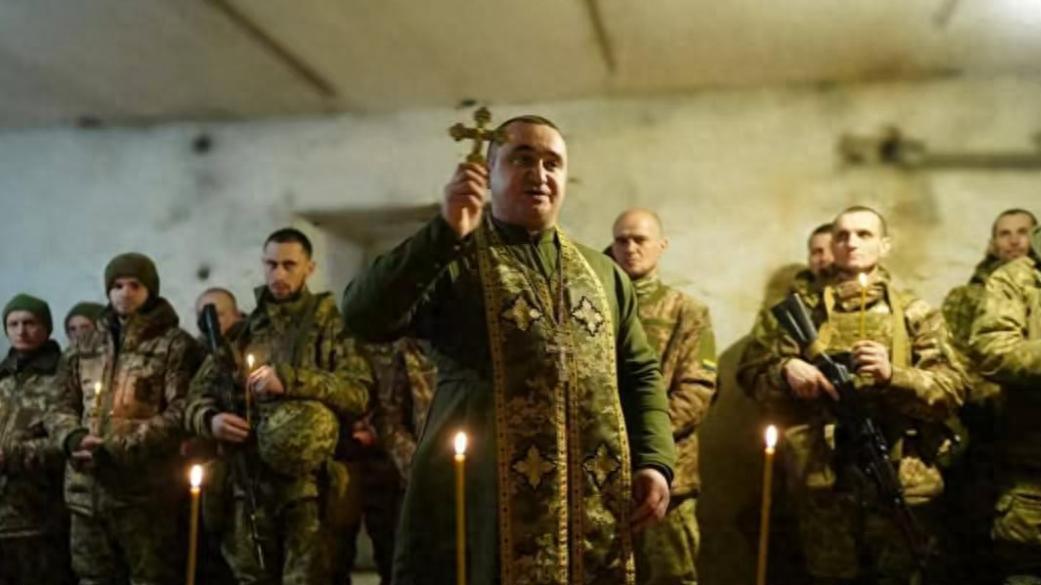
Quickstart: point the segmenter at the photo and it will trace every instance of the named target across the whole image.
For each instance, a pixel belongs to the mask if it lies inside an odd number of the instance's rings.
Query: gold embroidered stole
[[[610,307],[601,282],[574,244],[558,230],[564,294],[558,298],[559,279],[548,282],[539,272],[514,254],[488,218],[476,232],[478,264],[484,298],[493,375],[498,483],[498,509],[501,585],[575,585],[589,583],[634,583],[629,525],[631,467],[627,437],[617,386],[616,349]],[[561,315],[553,315],[562,297]]]

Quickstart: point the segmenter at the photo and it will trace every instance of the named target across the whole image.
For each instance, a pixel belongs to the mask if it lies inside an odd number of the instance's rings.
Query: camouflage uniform
[[[655,273],[633,282],[638,298],[639,317],[651,345],[658,353],[669,402],[669,412],[678,454],[671,494],[670,508],[663,522],[640,533],[635,540],[635,556],[638,584],[688,585],[697,583],[696,562],[700,537],[695,513],[697,496],[700,488],[697,429],[708,411],[716,390],[715,342],[707,307],[693,298],[663,284]]]
[[[792,395],[782,372],[786,360],[801,356],[798,347],[779,327],[771,315],[763,313],[739,365],[738,380],[772,411],[782,413],[790,424],[785,431],[782,450],[786,471],[799,505],[801,538],[810,574],[821,581],[862,579],[880,583],[908,583],[916,567],[899,529],[873,497],[870,483],[834,447],[834,418],[825,399],[803,402]],[[865,317],[865,337],[887,346],[893,367],[890,385],[878,387],[869,379],[857,375],[857,389],[864,393],[866,404],[887,440],[909,503],[922,515],[924,506],[943,490],[943,481],[937,464],[950,448],[950,435],[944,423],[963,401],[965,381],[949,347],[948,336],[941,314],[912,295],[895,289],[882,269],[869,287]],[[826,352],[843,360],[853,344],[859,340],[860,288],[856,282],[825,282],[819,285],[804,277],[797,280],[794,289],[803,298],[821,332],[821,342]]]
[[[350,582],[349,571],[353,566],[356,554],[356,544],[363,520],[372,543],[375,564],[383,584],[389,584],[398,518],[410,462],[416,446],[435,383],[436,370],[418,341],[410,338],[403,338],[393,343],[359,343],[359,349],[372,365],[375,382],[369,413],[357,423],[377,438],[377,445],[363,447],[355,442],[348,456],[352,477],[361,477],[352,487],[352,507],[357,510],[354,520],[345,530],[339,544],[344,567],[334,583]]]
[[[389,363],[378,386],[379,398],[373,422],[385,448],[390,454],[403,479],[408,477],[412,458],[421,434],[436,385],[437,371],[424,346],[417,340],[410,338],[402,338],[394,344]]]
[[[1037,424],[1041,413],[1041,396],[1037,393],[1041,383],[1041,271],[1037,258],[1025,257],[1008,263],[997,270],[987,279],[982,307],[972,329],[971,346],[981,373],[1002,386],[1002,406],[995,448],[998,464],[999,493],[992,533],[999,560],[1009,583],[1041,578],[1041,427]],[[1041,229],[1034,234],[1035,253],[1041,252]]]
[[[994,453],[1000,386],[982,377],[970,358],[969,344],[972,325],[982,305],[985,290],[984,283],[991,273],[1002,265],[1002,261],[989,253],[976,267],[968,283],[952,289],[943,301],[942,312],[951,334],[952,343],[962,360],[969,383],[965,403],[959,414],[968,438],[963,446],[964,451],[946,473],[947,486],[942,503],[944,521],[941,532],[943,566],[947,569],[940,575],[933,574],[933,579],[954,583],[978,582],[989,583],[994,571],[990,546],[989,528],[996,496]]]
[[[347,470],[332,459],[333,448],[317,466],[287,471],[274,457],[292,461],[299,451],[309,451],[332,436],[332,447],[349,426],[345,424],[329,426],[321,416],[316,425],[300,419],[288,432],[285,444],[273,443],[274,422],[292,407],[305,404],[344,422],[364,411],[368,398],[366,365],[358,356],[346,352],[342,337],[343,325],[334,301],[328,293],[314,295],[305,288],[295,299],[276,303],[264,287],[257,289],[257,306],[239,333],[228,340],[239,367],[236,377],[240,386],[244,380],[244,355],[254,354],[258,366],[272,365],[285,388],[285,396],[258,401],[253,408],[255,439],[246,445],[251,481],[258,500],[258,530],[266,561],[266,571],[260,568],[251,537],[246,491],[241,481],[233,482],[226,471],[227,484],[213,487],[229,495],[215,513],[224,521],[222,551],[239,583],[269,583],[298,584],[325,583],[330,579],[328,528],[336,521],[347,486]],[[221,379],[216,360],[211,355],[193,380],[185,422],[196,433],[212,439],[210,421],[225,408],[221,403]]]
[[[68,518],[62,495],[62,472],[65,462],[60,445],[46,434],[43,417],[58,401],[61,391],[59,371],[65,365],[57,342],[50,341],[24,359],[12,350],[0,366],[0,450],[3,454],[3,466],[0,472],[0,585],[16,585],[22,583],[59,585],[72,582],[68,548]]]
[[[185,393],[201,358],[201,350],[189,334],[179,328],[177,315],[166,299],[159,298],[122,323],[109,307],[103,314],[94,333],[79,340],[69,352],[69,371],[62,400],[53,417],[53,432],[68,453],[75,449],[88,431],[104,439],[90,466],[68,464],[65,482],[65,500],[72,513],[71,539],[72,563],[82,585],[111,584],[128,577],[133,584],[173,584],[183,580],[185,543],[179,528],[182,521],[179,505],[185,492],[185,463],[178,453],[184,434],[182,424]],[[101,384],[101,396],[94,394],[97,381]]]

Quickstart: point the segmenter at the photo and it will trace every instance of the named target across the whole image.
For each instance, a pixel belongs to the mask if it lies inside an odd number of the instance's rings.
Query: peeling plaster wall
[[[750,581],[753,558],[748,526],[754,526],[759,461],[756,410],[733,386],[732,368],[772,273],[803,258],[806,233],[852,203],[871,204],[890,216],[896,249],[889,265],[903,281],[935,304],[949,288],[965,280],[982,254],[994,215],[1006,207],[1041,209],[1041,173],[1005,171],[906,173],[880,169],[842,169],[835,155],[836,139],[845,131],[872,133],[891,123],[938,150],[1024,150],[1032,148],[1030,136],[1041,129],[1041,79],[1001,78],[988,80],[718,91],[645,99],[610,99],[493,108],[497,119],[532,110],[552,117],[565,129],[569,142],[572,178],[562,223],[581,240],[598,247],[608,243],[611,220],[624,208],[637,205],[659,210],[672,242],[663,265],[664,277],[708,302],[713,313],[723,366],[721,398],[703,429],[705,488],[700,507],[705,533],[704,577],[707,583]],[[54,129],[0,133],[0,195],[4,229],[0,233],[0,300],[24,289],[49,299],[58,319],[77,300],[102,297],[101,270],[112,254],[131,249],[148,253],[158,261],[165,294],[186,317],[196,294],[210,284],[228,285],[243,299],[260,280],[259,245],[265,234],[305,213],[433,203],[465,147],[450,143],[444,128],[465,116],[461,111],[438,110],[365,117],[351,116],[286,121],[101,130]],[[320,268],[313,288],[339,291],[359,266],[364,251],[340,235],[309,228],[318,243]],[[203,130],[213,138],[213,150],[201,156],[191,149],[192,140]],[[196,277],[201,264],[211,269],[206,283]]]

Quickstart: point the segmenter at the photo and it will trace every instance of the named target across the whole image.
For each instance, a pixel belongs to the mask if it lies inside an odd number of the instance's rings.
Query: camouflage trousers
[[[995,510],[995,515],[991,533],[994,543],[996,559],[1007,584],[1041,584],[1041,472],[1006,475],[1000,482],[1001,487]]]
[[[678,503],[671,504],[666,516],[662,522],[646,529],[634,538],[634,553],[637,577],[636,582],[640,585],[696,585],[697,581],[696,563],[700,539],[700,535],[696,517],[696,498],[682,498]]]
[[[246,501],[236,498],[233,509],[233,522],[227,527],[222,540],[222,552],[239,585],[307,585],[327,583],[329,579],[327,545],[321,521],[318,501],[314,499],[297,500],[273,510],[269,507],[262,510],[258,522],[258,530],[264,553],[265,569],[260,568],[251,534]]]
[[[373,555],[381,585],[390,585],[396,531],[404,490],[399,470],[390,457],[383,452],[349,463],[352,482],[351,490],[356,510],[353,521],[340,528],[333,537],[334,558],[336,558],[335,585],[349,585],[351,581],[349,573],[354,567],[357,554],[357,542],[363,523],[373,546]]]
[[[186,541],[181,530],[186,514],[179,514],[182,508],[171,503],[161,502],[150,506],[135,506],[89,516],[73,511],[71,521],[71,551],[72,565],[81,585],[117,585],[128,581],[132,585],[176,585],[183,581]]]
[[[0,585],[21,585],[31,583],[35,585],[70,585],[74,582],[69,559],[69,538],[67,533],[61,532],[47,535],[15,538],[0,538]]]
[[[799,532],[808,572],[817,583],[861,582],[883,585],[906,585],[920,580],[917,564],[902,532],[889,514],[876,507],[862,504],[860,498],[852,493],[826,490],[814,490],[800,495],[798,504],[799,520]],[[924,526],[930,525],[931,508],[929,504],[912,508],[917,520]]]

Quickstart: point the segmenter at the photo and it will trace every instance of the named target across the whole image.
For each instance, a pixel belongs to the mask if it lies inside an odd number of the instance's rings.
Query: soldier
[[[820,330],[821,349],[850,365],[856,374],[857,387],[885,438],[907,499],[922,515],[925,505],[942,491],[943,483],[937,463],[950,447],[949,434],[942,423],[956,411],[964,396],[964,378],[950,357],[945,326],[940,313],[909,293],[897,289],[880,263],[891,247],[884,218],[872,209],[856,206],[839,213],[833,224],[834,272],[821,281],[797,280],[795,286]],[[910,583],[918,570],[909,546],[888,510],[874,496],[873,488],[850,460],[841,442],[836,444],[835,418],[828,404],[837,398],[836,390],[816,367],[804,360],[795,342],[782,331],[771,316],[763,315],[742,358],[738,373],[741,384],[770,408],[788,412],[793,422],[785,431],[786,471],[799,507],[800,534],[809,572],[817,583]],[[857,283],[859,274],[867,276],[866,288]]]
[[[74,344],[77,339],[90,333],[96,330],[96,322],[105,307],[101,304],[90,302],[80,302],[71,308],[64,320],[64,329],[70,346]]]
[[[669,402],[669,412],[678,454],[668,513],[664,521],[636,535],[634,548],[638,584],[689,585],[697,583],[696,562],[700,537],[695,513],[697,496],[700,488],[697,431],[709,408],[716,390],[716,373],[714,337],[707,307],[696,299],[662,283],[658,273],[658,262],[667,245],[658,216],[648,210],[632,209],[621,214],[614,223],[612,256],[633,281],[638,300],[639,317],[650,343],[658,353]]]
[[[831,247],[832,239],[832,223],[825,223],[814,229],[807,241],[807,263],[809,271],[817,278],[821,278],[830,271],[834,260]]]
[[[12,348],[0,365],[0,507],[0,585],[15,585],[33,583],[44,585],[64,585],[72,582],[68,548],[68,517],[62,494],[62,472],[65,462],[61,447],[45,430],[45,414],[58,402],[61,391],[60,372],[65,366],[59,345],[50,338],[52,331],[51,313],[46,301],[20,293],[9,301],[2,312],[5,332]]]
[[[376,392],[372,396],[370,412],[354,426],[352,448],[349,455],[352,477],[360,475],[361,481],[353,491],[356,501],[353,507],[359,511],[341,538],[342,556],[346,562],[345,572],[352,567],[356,553],[356,541],[363,521],[373,545],[374,558],[382,585],[390,584],[396,528],[410,463],[416,447],[435,384],[436,369],[418,340],[406,337],[392,343],[373,343],[359,344],[359,348],[373,366]],[[342,576],[334,583],[349,582],[349,576]]]
[[[221,335],[227,337],[232,329],[244,321],[245,317],[238,307],[236,297],[229,290],[219,287],[210,287],[200,294],[195,303],[195,311],[197,320],[201,319],[203,308],[208,304],[214,304],[216,309],[221,332]],[[203,328],[200,323],[200,333]]]
[[[943,302],[942,311],[951,333],[953,345],[965,359],[969,385],[966,402],[961,411],[961,419],[968,432],[969,441],[964,454],[947,474],[948,488],[945,498],[948,509],[945,515],[947,527],[946,566],[952,568],[952,581],[989,582],[994,573],[990,548],[990,524],[996,499],[995,468],[995,447],[1000,391],[1000,386],[982,377],[970,357],[969,340],[972,326],[983,300],[986,279],[1000,266],[1027,255],[1030,250],[1030,232],[1038,223],[1032,212],[1021,209],[1009,209],[998,215],[992,226],[992,232],[986,253],[967,283],[951,290]]]
[[[437,370],[424,345],[418,339],[405,337],[394,343],[388,375],[388,384],[378,384],[380,398],[373,422],[381,441],[393,460],[403,481],[408,477],[412,459],[419,441],[436,384]]]
[[[1041,583],[1041,440],[1041,396],[1037,393],[1041,383],[1041,237],[1041,228],[1034,228],[1032,235],[1032,252],[1027,256],[1010,261],[993,272],[986,282],[980,311],[971,328],[971,348],[982,374],[1001,385],[1001,417],[996,440],[999,492],[991,534],[1007,585]]]
[[[69,372],[62,401],[51,420],[54,433],[71,459],[66,473],[65,500],[72,513],[71,532],[72,565],[82,584],[106,584],[128,579],[133,584],[174,584],[183,579],[185,542],[178,530],[181,519],[178,506],[185,492],[185,463],[178,453],[184,435],[181,425],[185,396],[192,376],[201,361],[201,351],[189,334],[178,327],[178,318],[172,306],[160,295],[160,279],[153,261],[142,254],[130,253],[117,256],[105,268],[104,280],[109,301],[98,322],[98,330],[78,341],[69,353]]]
[[[257,289],[257,306],[237,333],[228,339],[235,365],[236,396],[247,396],[245,413],[234,413],[235,406],[227,401],[218,359],[210,355],[193,381],[185,423],[196,433],[219,440],[225,447],[242,450],[249,478],[225,473],[231,483],[228,506],[215,511],[224,522],[222,550],[239,583],[321,584],[330,581],[327,534],[334,515],[342,511],[339,499],[347,489],[346,469],[332,460],[341,432],[340,422],[362,414],[368,401],[367,364],[358,356],[344,351],[342,320],[330,293],[312,294],[305,284],[315,269],[310,240],[300,231],[288,227],[272,233],[264,242],[263,257],[266,285]],[[256,358],[254,369],[247,372],[246,355]]]

